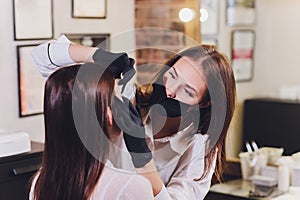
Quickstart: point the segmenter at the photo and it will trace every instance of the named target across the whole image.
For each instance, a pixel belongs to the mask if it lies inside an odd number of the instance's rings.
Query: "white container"
[[[278,180],[278,166],[271,166],[265,165],[267,166],[263,166],[261,169],[261,173],[259,173],[263,176],[271,177],[275,179],[277,184]]]
[[[292,186],[300,187],[300,168],[293,168],[292,171]]]
[[[278,159],[280,159],[284,151],[284,149],[283,148],[267,147],[263,147],[259,149],[259,153],[265,155],[268,159],[267,164],[274,165],[278,165]]]
[[[29,134],[24,132],[0,132],[0,157],[4,157],[14,155],[23,153],[28,152],[31,150],[31,146]]]
[[[241,165],[242,177],[244,180],[251,180],[251,179],[254,174],[254,165],[251,164],[251,160],[252,162],[254,157],[253,154],[247,152],[243,152],[239,154],[240,160]]]
[[[282,192],[287,192],[289,190],[290,176],[289,169],[287,165],[283,163],[280,163],[279,167],[278,168],[278,190]]]
[[[258,152],[251,152],[253,153],[245,152],[241,152],[239,155],[241,165],[242,177],[245,180],[252,180],[253,175],[257,175],[261,173],[260,172],[261,168],[267,164],[267,158],[265,155],[261,154]]]
[[[269,187],[272,187],[277,185],[277,180],[274,178],[266,176],[258,175],[254,175],[253,177],[253,181],[252,181],[254,185]]]

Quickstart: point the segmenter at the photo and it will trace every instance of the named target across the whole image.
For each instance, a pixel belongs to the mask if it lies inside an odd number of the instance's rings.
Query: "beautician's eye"
[[[188,96],[193,98],[194,96],[189,90],[185,89],[184,90],[188,95]]]
[[[171,72],[169,72],[169,73],[173,79],[175,79],[175,75]]]

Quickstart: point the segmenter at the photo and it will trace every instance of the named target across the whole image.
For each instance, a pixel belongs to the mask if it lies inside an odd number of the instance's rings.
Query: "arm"
[[[171,178],[162,190],[154,199],[159,200],[164,198],[158,198],[161,196],[159,195],[166,196],[166,192],[170,197],[169,199],[192,200],[201,200],[205,197],[209,190],[212,176],[214,172],[216,157],[214,158],[212,167],[210,168],[208,173],[203,179],[198,181],[194,181],[195,178],[200,178],[203,172],[204,166],[204,159],[205,155],[204,152],[205,146],[205,142],[202,135],[195,135],[192,143],[187,149],[181,156],[173,173]]]
[[[200,200],[204,198],[209,190],[216,160],[213,161],[214,163],[206,177],[199,181],[194,181],[195,178],[199,178],[202,174],[204,167],[204,158],[203,154],[199,154],[201,147],[200,145],[204,146],[205,144],[199,141],[196,141],[189,147],[181,157],[175,170],[172,174],[173,174],[168,183],[164,185],[157,171],[153,160],[148,164],[145,167],[137,169],[137,172],[149,180],[152,186],[154,197],[155,195],[155,200],[192,200]]]
[[[96,47],[89,47],[73,44],[71,43],[69,46],[68,51],[71,58],[75,63],[81,63],[92,62],[96,62],[93,60],[93,56],[95,52],[98,48]]]
[[[155,196],[160,193],[163,187],[163,182],[160,177],[156,169],[155,163],[154,163],[153,159],[143,167],[141,168],[136,168],[137,173],[143,176],[150,181],[152,187],[153,193],[154,197]]]
[[[32,50],[31,55],[34,64],[43,76],[47,77],[60,67],[76,64],[76,63],[95,62],[104,67],[108,68],[113,72],[114,78],[121,78],[121,74],[123,75],[131,70],[132,77],[134,75],[133,71],[134,59],[130,58],[126,53],[114,53],[95,47],[87,47],[71,43],[66,36],[62,35],[61,37],[56,40],[52,40],[39,45]]]
[[[71,43],[66,36],[62,35],[58,40],[52,40],[45,43],[39,45],[32,50],[31,54],[32,60],[37,70],[41,73],[43,77],[48,77],[55,71],[61,67],[71,65],[78,63],[90,62],[94,62],[98,63],[102,67],[109,68],[112,72],[115,78],[121,78],[121,74],[123,75],[122,80],[120,80],[118,85],[120,86],[122,95],[129,99],[132,99],[135,93],[135,87],[131,80],[135,74],[134,63],[135,63],[134,59],[129,57],[126,53],[112,53],[108,51],[103,50],[96,47],[87,47]]]
[[[136,169],[137,173],[143,176],[150,181],[154,195],[158,194],[162,190],[163,183],[156,169],[154,162],[152,158],[152,153],[148,147],[145,138],[145,131],[139,111],[129,100],[125,99],[121,99],[117,98],[114,98],[113,114],[116,123],[123,132],[124,141],[127,148],[131,157],[133,164]]]

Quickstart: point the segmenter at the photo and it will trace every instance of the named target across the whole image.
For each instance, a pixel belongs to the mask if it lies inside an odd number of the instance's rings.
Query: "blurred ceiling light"
[[[208,18],[208,12],[205,8],[201,8],[200,11],[200,20],[201,22],[205,22]]]
[[[179,12],[179,19],[183,22],[189,22],[194,19],[195,15],[195,14],[194,10],[193,10],[189,8],[182,8]]]

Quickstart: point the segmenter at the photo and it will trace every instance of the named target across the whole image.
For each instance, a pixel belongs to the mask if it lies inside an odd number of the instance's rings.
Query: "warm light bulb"
[[[193,20],[194,16],[195,18],[195,14],[194,10],[193,10],[189,8],[184,8],[180,10],[179,15],[179,19],[183,22],[188,22],[192,20]]]
[[[206,9],[202,8],[200,10],[200,20],[201,22],[205,22],[208,18],[208,11]]]

